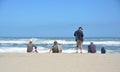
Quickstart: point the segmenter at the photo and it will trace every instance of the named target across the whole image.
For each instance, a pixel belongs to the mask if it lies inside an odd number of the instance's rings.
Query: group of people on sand
[[[78,49],[80,49],[80,53],[82,53],[83,45],[84,38],[83,40],[84,35],[82,30],[84,29],[81,27],[79,27],[77,31],[74,32],[75,39],[76,43],[76,53],[78,53]],[[53,45],[49,52],[49,53],[53,52],[51,53],[62,53],[62,49],[59,45],[57,41],[54,41]],[[37,48],[38,47],[33,44],[32,45],[32,41],[31,40],[27,46],[27,52],[29,53],[34,52],[38,53]],[[89,46],[88,44],[88,53],[96,53],[96,46],[93,42],[90,42]],[[101,53],[104,54],[106,53],[106,51],[104,47],[101,48]],[[34,48],[34,49],[33,50],[33,48]]]
[[[96,46],[92,41],[89,46],[88,44],[88,53],[96,53]],[[103,46],[101,49],[101,54],[105,54],[106,52],[105,48]]]
[[[49,52],[49,53],[53,52],[51,53],[62,53],[62,49],[60,45],[59,45],[57,41],[54,41],[53,45]],[[32,43],[32,42],[31,40],[27,46],[27,52],[29,53],[34,52],[38,53],[37,48],[37,46]]]
[[[78,53],[78,49],[80,49],[80,53],[82,53],[83,45],[84,38],[83,40],[84,35],[82,30],[84,29],[81,27],[79,27],[77,31],[74,32],[75,39],[76,43],[76,53]],[[96,46],[92,41],[88,46],[88,53],[96,53]],[[101,53],[104,54],[106,53],[106,51],[104,47],[101,48]]]

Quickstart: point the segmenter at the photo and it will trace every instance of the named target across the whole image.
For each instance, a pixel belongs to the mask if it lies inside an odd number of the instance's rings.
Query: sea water
[[[34,44],[37,46],[39,54],[40,53],[48,53],[53,44],[54,41],[57,41],[61,46],[63,50],[63,53],[72,53],[76,52],[75,47],[76,49],[76,42],[74,37],[1,37],[0,40],[0,53],[26,53],[27,45],[31,39],[33,41],[33,45]],[[83,53],[87,53],[88,45],[89,45],[91,41],[96,45],[97,53],[100,53],[101,46],[102,47],[104,46],[107,51],[107,53],[120,53],[120,37],[86,37],[88,38],[84,38],[83,47]]]

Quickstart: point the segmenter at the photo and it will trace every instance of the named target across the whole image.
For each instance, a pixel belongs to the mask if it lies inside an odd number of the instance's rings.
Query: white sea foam
[[[26,52],[26,48],[19,48],[15,47],[13,48],[0,48],[0,53],[25,53]]]
[[[1,44],[5,43],[3,44],[7,43],[5,44],[11,44],[9,43],[13,44],[11,43],[20,44],[24,44],[29,42],[26,41],[0,41]]]
[[[27,53],[26,50],[26,48],[25,47],[21,48],[14,47],[12,48],[0,48],[0,53]],[[48,53],[50,49],[49,48],[39,47],[38,48],[38,52],[41,53]],[[62,50],[62,53],[75,53],[76,51],[74,48],[72,48],[68,49]],[[116,52],[112,50],[107,50],[107,53],[118,53],[120,52]],[[83,53],[87,53],[87,50],[83,49]],[[99,49],[98,51],[97,49],[97,53],[100,53]],[[79,54],[80,52],[80,50],[78,50]]]
[[[59,44],[75,44],[75,42],[73,41],[59,40],[56,40]],[[42,41],[41,44],[53,44],[53,43],[55,40],[44,40],[46,41]]]
[[[94,44],[99,45],[109,45],[112,46],[110,45],[114,46],[112,45],[119,46],[120,46],[120,41],[94,41],[93,40]],[[86,45],[90,44],[91,43],[87,41],[87,42],[82,43]]]
[[[120,45],[120,41],[94,41],[93,40],[94,44],[101,45],[99,44],[106,45]],[[61,40],[55,40],[60,44],[76,44],[76,42],[75,41],[71,41]],[[44,40],[46,41],[42,41],[41,44],[53,44],[54,40]],[[90,43],[90,41],[84,41],[83,44],[85,45],[89,45]]]
[[[28,44],[28,42],[32,39],[32,40],[34,44],[53,44],[53,43],[55,40],[49,39],[42,39],[31,38],[31,39],[23,39],[9,40],[0,40],[0,44]],[[101,45],[106,45],[115,46],[113,45],[117,46],[120,46],[120,41],[94,41],[93,40],[94,44]],[[61,44],[69,44],[67,45],[72,44],[76,44],[76,42],[72,40],[56,40],[60,45]],[[83,44],[86,45],[90,44],[90,41],[84,41]]]
[[[26,48],[19,48],[16,47],[12,48],[0,48],[0,53],[26,53]],[[38,47],[38,52],[41,53],[48,53],[50,49],[42,47]],[[71,49],[64,50],[61,52],[66,53],[75,53],[76,52],[75,49],[71,48]],[[84,50],[83,49],[83,53],[86,53],[88,51]]]
[[[45,53],[49,52],[49,50],[51,47],[54,41],[57,41],[60,45],[61,43],[63,47],[66,47],[64,48],[63,49],[63,53],[74,53],[75,51],[75,49],[71,47],[75,47],[76,43],[73,39],[61,39],[63,38],[59,39],[51,39],[47,38],[49,39],[34,38],[20,38],[16,39],[12,38],[14,39],[0,39],[0,53],[3,52],[9,52],[22,53],[26,53],[26,44],[28,44],[31,39],[35,45],[36,44],[37,44],[39,54],[40,53]],[[95,39],[97,40],[93,40],[94,44],[101,46],[106,46],[107,49],[107,46],[110,46],[109,50],[106,52],[111,53],[120,52],[120,51],[117,51],[119,50],[120,42],[119,40],[113,40],[115,39],[109,40],[99,40]],[[90,44],[91,41],[89,40],[85,40],[83,43],[83,44],[85,47]],[[88,53],[86,52],[88,51],[83,49],[83,53]],[[97,51],[97,53],[100,53],[100,51]],[[85,49],[87,49],[86,47]],[[117,50],[115,50],[116,48]],[[110,49],[111,48],[113,49]]]

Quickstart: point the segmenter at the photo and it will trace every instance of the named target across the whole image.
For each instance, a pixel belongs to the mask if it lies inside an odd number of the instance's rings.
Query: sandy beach
[[[41,53],[35,54],[37,53],[29,53],[31,54],[23,53],[0,53],[0,72],[120,72],[120,62],[119,64],[120,58],[120,54],[64,54],[66,53],[58,54]]]

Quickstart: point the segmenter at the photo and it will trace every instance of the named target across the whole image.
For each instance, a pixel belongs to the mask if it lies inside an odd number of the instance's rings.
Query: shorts
[[[77,40],[76,43],[77,41],[77,46],[81,46],[83,42],[84,41]]]

